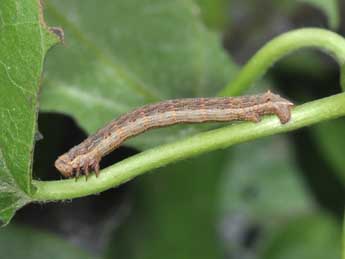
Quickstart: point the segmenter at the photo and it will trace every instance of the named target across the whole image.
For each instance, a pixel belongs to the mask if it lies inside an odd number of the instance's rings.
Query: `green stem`
[[[345,93],[344,93],[321,99],[298,106],[293,109],[291,120],[287,124],[282,125],[276,116],[267,116],[259,123],[253,123],[247,122],[221,128],[202,133],[174,143],[160,146],[130,157],[103,170],[98,179],[93,175],[86,182],[83,176],[76,183],[74,179],[54,181],[33,181],[33,185],[37,188],[33,195],[33,199],[39,201],[70,199],[97,193],[117,186],[130,180],[135,177],[151,170],[176,161],[194,156],[214,150],[228,147],[236,144],[266,136],[290,131],[322,121],[339,117],[345,115]]]
[[[91,176],[87,182],[82,177],[76,183],[73,179],[47,182],[33,181],[35,191],[32,198],[39,201],[71,199],[97,193],[117,186],[139,175],[151,170],[176,161],[214,150],[231,146],[235,144],[270,135],[289,131],[323,121],[345,115],[345,93],[332,96],[296,107],[293,111],[291,121],[285,125],[281,125],[276,116],[267,117],[260,123],[242,123],[198,134],[192,137],[170,144],[151,149],[117,163],[103,170],[99,178]],[[317,47],[331,54],[339,62],[342,72],[345,61],[345,40],[340,36],[332,32],[320,29],[301,29],[286,33],[276,38],[264,46],[244,67],[237,78],[222,91],[220,95],[236,95],[248,88],[257,79],[275,62],[280,58],[294,50],[305,47]],[[345,85],[344,77],[340,81]]]
[[[340,66],[341,72],[341,85],[345,88],[345,77],[343,76],[345,67],[345,39],[337,34],[327,30],[312,28],[308,28],[306,29],[299,29],[285,33],[275,38],[269,42],[257,52],[241,70],[238,76],[234,80],[227,84],[225,88],[221,91],[219,95],[226,96],[231,96],[238,95],[247,89],[259,78],[264,74],[269,67],[281,58],[295,50],[307,47],[316,47],[332,55],[336,59]]]

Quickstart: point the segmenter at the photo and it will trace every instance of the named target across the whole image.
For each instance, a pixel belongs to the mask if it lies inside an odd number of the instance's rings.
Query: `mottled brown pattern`
[[[81,174],[88,176],[90,170],[94,170],[97,177],[99,173],[99,163],[102,157],[106,155],[118,147],[127,139],[152,128],[162,127],[180,123],[198,123],[216,121],[224,121],[243,120],[256,122],[260,122],[260,116],[268,114],[276,114],[283,125],[290,120],[290,110],[293,105],[293,103],[269,91],[266,94],[237,97],[195,98],[169,100],[154,104],[147,105],[125,114],[114,120],[78,145],[72,148],[66,153],[60,156],[55,163],[55,167],[66,177],[77,177]]]

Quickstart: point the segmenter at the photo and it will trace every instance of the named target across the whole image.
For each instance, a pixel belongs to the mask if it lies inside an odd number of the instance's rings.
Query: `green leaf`
[[[330,28],[335,29],[339,28],[339,19],[340,21],[339,12],[340,8],[338,5],[338,0],[299,0],[299,1],[308,3],[318,8],[326,14]]]
[[[252,249],[258,250],[261,244],[282,224],[291,217],[296,217],[314,211],[314,207],[311,196],[307,191],[301,178],[299,169],[292,157],[291,148],[286,140],[280,136],[241,145],[233,148],[232,151],[234,155],[224,167],[224,176],[221,180],[222,185],[221,190],[221,196],[222,214],[229,233],[238,233],[227,237],[227,243],[226,247],[229,254],[252,253],[257,251],[252,251],[247,247],[243,247],[243,240],[239,239],[251,226],[257,226],[261,230],[257,246]]]
[[[49,31],[43,20],[41,8],[38,1],[23,1],[1,0],[0,6],[0,97],[0,144],[0,217],[1,223],[6,224],[14,214],[15,210],[24,205],[29,200],[28,196],[31,192],[31,178],[32,156],[34,145],[34,139],[36,131],[37,105],[37,100],[44,58],[48,49],[58,41],[58,37]]]
[[[228,25],[230,19],[229,12],[230,0],[196,0],[201,9],[201,14],[204,20],[206,25],[212,29],[221,30],[225,29],[225,26]]]
[[[312,132],[315,142],[318,146],[323,156],[332,168],[339,178],[345,185],[345,166],[344,162],[345,144],[345,138],[344,134],[345,130],[345,118],[341,118],[336,120],[320,123],[311,128]]]
[[[109,243],[108,258],[148,259],[163,258],[169,259],[178,258],[223,258],[219,241],[217,237],[217,213],[218,187],[220,175],[226,156],[226,152],[218,151],[190,160],[183,161],[171,166],[157,170],[150,176],[146,176],[136,180],[132,189],[137,190],[133,199],[135,203],[131,211],[131,217],[120,228],[115,234],[114,239]]]
[[[291,148],[286,140],[281,137],[273,137],[273,138],[240,145],[233,149],[234,155],[233,159],[229,161],[224,170],[224,176],[222,189],[223,205],[223,214],[230,214],[239,212],[252,216],[254,221],[265,221],[265,223],[272,223],[271,218],[283,218],[287,215],[291,215],[308,212],[313,209],[312,199],[309,193],[307,192],[302,180],[299,169],[292,157]]]
[[[65,241],[53,235],[26,227],[13,225],[11,225],[1,230],[0,235],[0,257],[3,258],[20,259],[24,258],[29,259],[46,258],[55,259],[81,259],[96,258],[89,255]]]
[[[191,1],[141,0],[110,0],[99,3],[92,0],[66,1],[51,0],[46,3],[48,21],[63,27],[65,32],[65,45],[54,49],[47,62],[47,79],[42,94],[42,107],[44,111],[57,111],[72,115],[87,133],[91,133],[119,115],[144,104],[172,98],[200,96],[213,96],[233,75],[235,68],[222,48],[217,34],[209,32],[203,24],[197,10],[200,8]],[[131,143],[136,147],[147,147],[172,141],[193,133],[196,125],[156,130],[135,138]]]
[[[267,244],[260,258],[265,259],[289,259],[293,258],[314,259],[337,259],[341,257],[340,250],[341,252],[340,243],[340,230],[339,225],[332,217],[319,214],[314,214],[293,220],[281,226],[281,230],[275,234]]]

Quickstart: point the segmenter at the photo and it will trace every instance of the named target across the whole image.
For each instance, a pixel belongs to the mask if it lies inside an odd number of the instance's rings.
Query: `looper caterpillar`
[[[127,113],[114,120],[78,145],[72,148],[66,153],[60,156],[55,162],[55,166],[61,173],[64,177],[77,177],[81,174],[88,176],[90,170],[94,170],[97,177],[99,174],[99,163],[101,158],[120,146],[125,140],[153,128],[163,127],[176,124],[183,123],[222,122],[245,120],[243,121],[248,121],[259,122],[262,115],[272,114],[276,114],[280,120],[282,124],[287,123],[290,119],[293,103],[269,91],[264,94],[238,97],[191,98],[169,100],[144,106]]]

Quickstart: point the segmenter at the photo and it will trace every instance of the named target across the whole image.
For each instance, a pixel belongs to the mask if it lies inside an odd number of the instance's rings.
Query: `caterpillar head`
[[[73,175],[73,167],[71,162],[72,162],[68,155],[66,154],[59,156],[58,158],[55,162],[55,166],[62,175],[66,177],[72,177]]]

